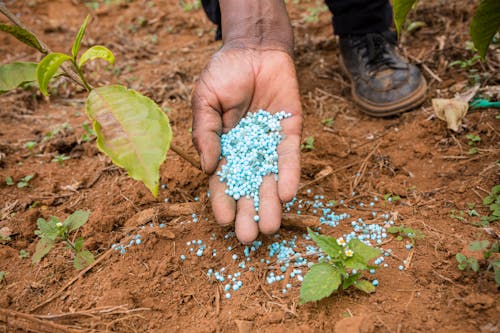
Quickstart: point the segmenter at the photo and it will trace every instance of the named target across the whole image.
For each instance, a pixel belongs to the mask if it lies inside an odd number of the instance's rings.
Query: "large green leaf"
[[[470,28],[470,33],[473,43],[482,59],[484,60],[488,47],[495,34],[500,30],[500,0],[482,0],[479,5],[473,17]]]
[[[52,248],[54,244],[54,241],[46,238],[41,238],[37,243],[35,252],[32,258],[32,264],[35,264],[39,262]]]
[[[35,36],[26,30],[20,27],[16,26],[8,25],[0,23],[0,31],[6,32],[10,34],[23,43],[40,51],[44,53],[47,51],[41,46],[41,44]]]
[[[37,67],[37,78],[40,91],[45,95],[48,96],[48,92],[47,90],[49,82],[58,70],[62,63],[72,59],[68,55],[60,53],[50,53],[41,60]]]
[[[320,263],[312,266],[308,273],[305,276],[300,291],[300,304],[303,304],[307,302],[320,300],[331,295],[333,291],[337,290],[341,283],[341,275],[332,265],[325,263]]]
[[[55,217],[51,217],[48,221],[42,218],[38,218],[37,223],[39,230],[35,231],[35,234],[39,236],[41,238],[46,238],[50,240],[54,240],[57,238],[58,234],[58,228],[56,224],[60,221]]]
[[[411,9],[417,1],[418,0],[394,0],[393,3],[393,12],[394,20],[398,34],[399,35],[401,34],[401,30],[408,14]]]
[[[63,224],[66,228],[68,233],[73,231],[84,225],[87,221],[90,215],[90,211],[85,211],[79,210],[74,212],[74,213],[67,217]]]
[[[80,58],[78,64],[79,67],[81,67],[87,62],[96,59],[102,59],[106,61],[111,64],[114,64],[115,58],[112,52],[107,48],[103,46],[97,45],[96,45],[85,51]]]
[[[337,243],[336,239],[333,238],[328,236],[322,235],[320,235],[314,232],[310,229],[308,227],[308,232],[311,237],[321,249],[322,250],[332,258],[337,258],[342,255],[343,248],[339,245]]]
[[[88,15],[85,19],[78,32],[72,47],[72,56],[75,62],[79,51],[82,39],[83,39],[90,15]]]
[[[126,169],[132,178],[142,181],[156,197],[158,193],[159,181],[159,168],[165,159],[172,137],[172,133],[167,116],[153,101],[137,92],[118,85],[99,87],[92,90],[87,99],[86,106],[87,115],[92,119],[97,136],[97,142],[98,148],[112,159],[113,163]]]
[[[37,63],[29,62],[17,62],[9,64],[0,65],[0,94],[16,88],[30,82],[36,81],[36,75]]]
[[[362,242],[359,239],[355,238],[350,241],[348,245],[351,250],[356,254],[362,257],[365,262],[367,262],[375,258],[381,254],[381,250],[378,249],[367,245]]]

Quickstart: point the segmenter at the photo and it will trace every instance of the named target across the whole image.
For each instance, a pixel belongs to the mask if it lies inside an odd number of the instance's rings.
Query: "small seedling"
[[[401,197],[398,195],[393,195],[393,194],[391,191],[390,193],[386,193],[383,198],[385,202],[394,203],[401,200]]]
[[[36,147],[37,143],[36,141],[29,141],[24,144],[24,147],[30,150],[32,150]]]
[[[317,234],[308,228],[308,233],[316,243],[328,256],[326,259],[312,266],[308,273],[305,275],[300,292],[300,303],[303,304],[307,302],[316,301],[329,296],[335,291],[340,289],[344,290],[352,286],[361,290],[367,293],[371,293],[375,291],[375,285],[369,281],[362,278],[362,272],[378,268],[367,264],[373,259],[381,255],[381,251],[367,245],[355,238],[346,243],[343,238],[336,239],[328,236]]]
[[[477,54],[472,57],[473,58],[468,59],[458,60],[454,61],[449,64],[449,67],[453,67],[458,65],[460,69],[466,69],[473,66],[476,63],[480,60],[480,56]]]
[[[303,21],[307,23],[315,23],[319,21],[319,16],[322,12],[326,12],[328,10],[327,6],[322,3],[318,1],[317,1],[315,7],[311,7],[307,9],[307,13],[303,16]]]
[[[24,177],[17,183],[17,187],[19,188],[23,188],[28,187],[30,186],[29,182],[34,178],[34,174],[30,175],[28,175]]]
[[[7,236],[0,234],[0,244],[6,244],[12,240],[10,236]]]
[[[5,179],[5,181],[6,185],[10,186],[14,185],[14,182],[11,176],[7,176]]]
[[[334,122],[334,118],[332,117],[328,118],[327,118],[323,120],[322,119],[322,124],[325,126],[330,127],[332,126]]]
[[[480,136],[479,135],[469,134],[465,137],[468,139],[468,144],[471,148],[469,149],[468,154],[471,155],[478,153],[477,145],[481,140]]]
[[[460,210],[458,211],[453,209],[453,210],[450,211],[450,218],[455,219],[458,221],[462,222],[465,221],[465,215],[464,211]]]
[[[186,0],[180,0],[180,2],[179,2],[184,12],[189,12],[197,10],[201,8],[201,0],[190,0],[192,1]]]
[[[314,137],[312,136],[310,136],[306,138],[303,144],[301,144],[301,149],[302,151],[306,150],[309,151],[314,150]]]
[[[5,278],[7,274],[5,271],[0,271],[0,282],[2,282]]]
[[[88,142],[94,140],[96,136],[96,132],[88,122],[85,122],[82,126],[85,132],[82,135],[80,141],[83,142]]]
[[[24,259],[29,258],[30,254],[29,252],[23,249],[22,248],[19,252],[19,257],[20,259]]]
[[[482,216],[481,220],[485,223],[488,224],[492,222],[499,221],[500,219],[500,184],[492,187],[490,195],[486,196],[483,200],[483,205],[488,207],[489,211],[489,215]]]
[[[396,240],[401,241],[405,238],[409,238],[414,245],[415,240],[421,240],[425,238],[425,234],[422,232],[418,230],[408,227],[403,226],[405,225],[402,225],[398,226],[392,226],[387,229],[388,232],[394,235],[396,235]]]
[[[55,163],[64,164],[64,161],[69,160],[71,157],[64,154],[59,154],[61,155],[56,155],[51,161]]]
[[[492,258],[492,254],[499,253],[499,243],[497,240],[491,244],[488,240],[482,240],[478,241],[474,241],[469,244],[469,250],[473,252],[482,252],[482,259],[478,260],[473,256],[468,257],[461,253],[456,253],[456,259],[458,264],[458,268],[463,271],[470,270],[477,273],[481,273],[481,267],[485,273],[490,271],[494,271],[494,278],[497,285],[500,285],[500,260],[497,256]]]
[[[83,269],[94,261],[94,256],[90,251],[83,249],[84,239],[83,237],[78,237],[74,242],[70,240],[69,234],[75,231],[86,223],[90,214],[88,211],[76,211],[63,222],[53,215],[47,220],[40,218],[36,221],[39,229],[34,232],[39,238],[32,260],[33,264],[38,263],[53,247],[56,243],[61,242],[65,243],[74,254],[74,267],[78,270]]]

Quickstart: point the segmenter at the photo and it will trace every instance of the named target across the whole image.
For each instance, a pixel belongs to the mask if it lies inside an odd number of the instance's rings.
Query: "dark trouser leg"
[[[389,30],[392,24],[392,8],[388,0],[325,0],[325,2],[334,16],[333,19],[334,33],[340,36],[357,35],[371,33],[384,32]]]
[[[202,2],[203,8],[208,17],[213,23],[217,25],[217,29],[215,39],[217,40],[221,40],[222,38],[221,25],[221,14],[220,10],[219,1],[217,0],[202,0]]]

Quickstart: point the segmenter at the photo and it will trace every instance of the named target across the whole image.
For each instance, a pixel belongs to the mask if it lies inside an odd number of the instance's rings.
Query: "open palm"
[[[210,175],[209,186],[213,211],[217,222],[223,226],[235,222],[235,229],[238,239],[244,243],[252,242],[260,231],[266,234],[274,233],[279,229],[281,218],[281,201],[290,201],[297,190],[300,177],[300,142],[302,127],[302,113],[294,64],[289,54],[281,50],[261,50],[241,48],[224,47],[214,55],[202,73],[193,93],[192,101],[193,115],[193,141],[200,154],[203,169]],[[226,161],[218,159],[221,152],[220,135],[227,132],[237,125],[247,112],[254,112],[260,109],[264,109],[272,114],[283,110],[293,115],[281,121],[284,138],[278,147],[278,160],[279,178],[277,183],[272,175],[265,176],[260,189],[260,222],[255,224],[253,218],[256,213],[251,199],[243,198],[237,201],[225,194],[226,185],[213,173]]]

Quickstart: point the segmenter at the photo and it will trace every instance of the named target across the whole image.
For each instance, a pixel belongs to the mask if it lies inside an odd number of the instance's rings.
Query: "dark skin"
[[[194,89],[192,98],[193,118],[193,141],[199,153],[203,170],[210,175],[209,187],[214,215],[217,222],[221,225],[235,224],[235,231],[238,238],[242,243],[249,243],[256,239],[259,233],[272,234],[279,230],[281,219],[281,202],[290,201],[296,194],[300,178],[300,143],[302,127],[302,112],[295,69],[291,54],[293,47],[293,36],[285,8],[282,0],[220,0],[221,7],[224,45],[211,59],[203,71]],[[293,115],[281,122],[284,138],[278,147],[278,160],[279,178],[276,183],[273,175],[266,176],[260,189],[260,222],[255,224],[253,218],[256,214],[252,199],[243,198],[237,201],[224,193],[226,186],[214,173],[226,162],[218,159],[221,153],[220,135],[229,131],[249,112],[254,112],[260,109],[264,109],[273,114],[283,110]]]

